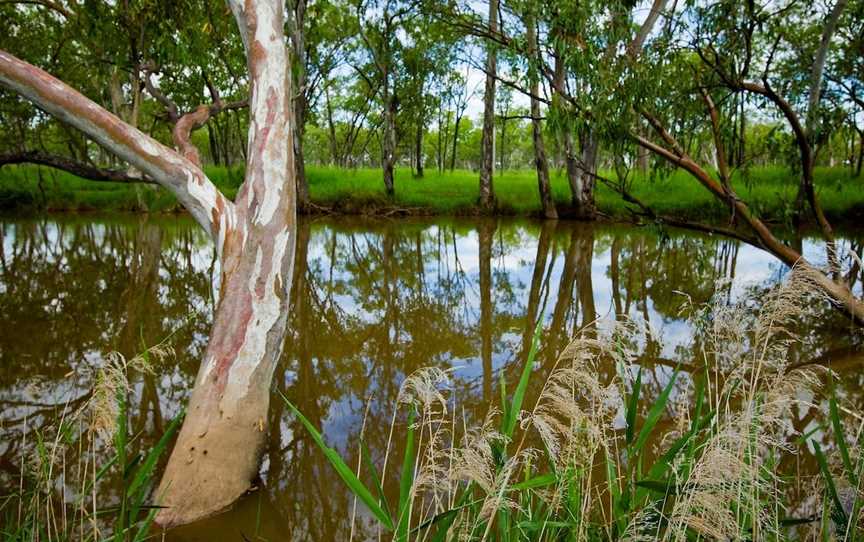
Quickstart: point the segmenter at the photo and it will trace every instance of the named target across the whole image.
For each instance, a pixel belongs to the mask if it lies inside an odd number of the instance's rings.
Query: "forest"
[[[483,0],[0,0],[0,400],[0,540],[343,540],[864,540],[864,262],[864,0]]]

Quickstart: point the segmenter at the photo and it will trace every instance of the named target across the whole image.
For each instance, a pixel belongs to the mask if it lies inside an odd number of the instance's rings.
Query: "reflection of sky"
[[[289,393],[309,395],[321,408],[326,441],[341,451],[355,450],[367,398],[376,396],[371,415],[389,421],[395,397],[387,397],[404,377],[403,370],[425,366],[456,367],[454,387],[478,397],[484,375],[479,332],[481,308],[479,232],[472,222],[418,221],[400,224],[356,221],[346,223],[317,220],[312,224],[306,271],[318,303],[335,305],[344,312],[346,332],[355,335],[357,350],[340,359],[327,359],[330,344],[312,343],[312,375],[335,373],[333,389],[317,390],[317,382],[299,383],[299,356],[289,346],[278,377]],[[615,319],[612,272],[612,241],[621,241],[619,290],[632,297],[628,315],[638,321],[644,317],[661,344],[660,357],[677,361],[693,340],[693,328],[665,297],[674,289],[699,301],[713,290],[714,280],[734,278],[729,291],[733,300],[743,296],[753,284],[764,288],[782,278],[786,268],[763,250],[716,238],[671,230],[673,240],[690,242],[661,248],[656,234],[646,229],[562,223],[551,233],[542,294],[547,300],[541,317],[549,335],[573,227],[593,245],[590,263],[590,288],[598,319]],[[139,224],[134,222],[120,225],[94,222],[21,221],[2,223],[4,267],[0,271],[0,316],[49,313],[48,326],[82,317],[71,310],[94,310],[97,304],[75,303],[71,292],[47,283],[30,285],[40,306],[17,312],[4,278],[6,272],[57,267],[63,288],[78,281],[93,281],[99,292],[118,292],[118,282],[129,281]],[[201,321],[176,339],[179,363],[162,369],[156,382],[164,419],[174,416],[186,399],[207,335],[213,308],[207,296],[214,249],[190,221],[156,221],[163,232],[154,298],[147,307],[166,334],[180,324],[168,308],[181,306]],[[493,338],[492,347],[493,388],[500,373],[519,364],[540,231],[539,223],[500,220],[491,240]],[[25,404],[58,403],[85,392],[93,382],[83,367],[100,364],[128,315],[120,300],[100,300],[99,306],[111,325],[101,330],[96,344],[67,345],[68,359],[47,356],[38,374],[20,374],[9,367],[16,362],[0,351],[5,364],[0,375],[0,404],[16,402],[0,414],[0,421],[18,419],[35,410]],[[418,280],[414,247],[418,231],[421,239],[423,282],[427,291],[418,303],[439,304],[435,329],[448,329],[470,346],[439,344],[415,350],[429,353],[434,359],[407,359],[425,329],[410,328],[425,323],[400,324],[392,371],[384,372],[370,340],[358,340],[383,321],[387,306],[381,297],[385,268],[394,273],[388,283],[400,308],[415,309]],[[661,261],[672,251],[706,255],[708,269],[688,274]],[[567,336],[584,324],[576,283],[565,323]],[[803,244],[805,255],[816,263],[825,261],[823,244],[807,238]],[[73,275],[107,262],[124,272],[93,277]],[[653,381],[662,386],[671,377],[672,367],[658,366],[652,370]],[[649,276],[642,277],[631,249],[638,245],[652,261],[642,262]],[[295,438],[289,418],[280,422],[283,448]],[[346,374],[368,375],[361,388],[339,380]],[[385,236],[392,245],[395,262],[383,263]],[[697,284],[667,284],[674,276],[698,277]],[[310,319],[312,325],[328,327],[331,323],[316,313]],[[340,334],[326,328],[320,335],[331,341]],[[671,260],[695,268],[697,263],[685,257]],[[624,279],[627,272],[637,278],[632,286]],[[190,230],[195,232],[188,245],[183,238]],[[841,255],[848,249],[848,241],[840,241]],[[165,336],[147,336],[152,345]],[[59,377],[74,369],[76,378]],[[137,382],[134,393],[141,396],[143,387]],[[85,227],[88,243],[79,243]],[[307,330],[289,330],[291,338]],[[640,336],[638,346],[644,349],[647,340]],[[331,243],[337,242],[331,262]],[[10,322],[0,321],[7,330]]]

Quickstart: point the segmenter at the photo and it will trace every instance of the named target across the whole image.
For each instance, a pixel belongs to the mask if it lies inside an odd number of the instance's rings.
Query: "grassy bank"
[[[478,192],[477,173],[468,170],[440,173],[430,170],[423,179],[415,179],[409,169],[396,170],[396,198],[388,199],[384,193],[380,169],[341,170],[333,168],[310,166],[307,170],[312,200],[316,205],[347,213],[389,213],[457,215],[475,213]],[[179,211],[175,198],[162,189],[147,185],[137,186],[87,181],[65,173],[43,168],[20,166],[0,169],[0,209],[42,209],[58,211],[116,210]],[[656,175],[634,178],[630,192],[659,213],[682,219],[726,219],[726,209],[688,175],[679,171],[667,176]],[[763,216],[776,221],[785,221],[789,218],[797,187],[797,175],[785,168],[770,167],[752,170],[746,179],[739,176],[734,182],[740,196]],[[851,223],[864,217],[864,179],[852,177],[846,168],[819,168],[816,172],[816,183],[821,202],[829,219],[841,223]],[[534,171],[504,171],[494,180],[499,212],[508,215],[530,215],[538,212],[540,207]],[[600,212],[612,218],[630,217],[628,206],[617,193],[600,184],[596,196]],[[229,197],[233,197],[242,181],[243,172],[241,168],[207,167],[207,174]],[[567,181],[561,171],[554,171],[552,181],[553,195],[560,208],[566,212],[570,197]]]

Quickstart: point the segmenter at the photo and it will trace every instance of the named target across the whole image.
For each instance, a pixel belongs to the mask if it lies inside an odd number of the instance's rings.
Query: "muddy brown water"
[[[324,433],[327,441],[354,465],[364,413],[369,405],[365,439],[380,465],[398,389],[405,375],[427,365],[453,369],[453,393],[469,419],[479,419],[498,395],[500,378],[515,383],[537,320],[545,327],[538,354],[538,368],[549,367],[572,335],[593,322],[626,316],[649,324],[655,335],[641,337],[639,363],[644,369],[648,396],[657,394],[679,362],[685,369],[694,362],[697,332],[683,314],[687,302],[703,303],[715,296],[733,300],[781,281],[789,270],[765,252],[739,242],[686,231],[632,226],[497,220],[304,219],[299,228],[292,314],[283,358],[274,382]],[[112,350],[128,356],[167,338],[177,357],[158,366],[156,373],[133,376],[132,430],[145,444],[154,442],[187,399],[206,342],[213,309],[212,276],[218,269],[213,248],[202,231],[187,218],[54,216],[38,218],[0,218],[0,471],[4,485],[17,478],[23,455],[21,432],[48,424],[66,404],[73,408],[89,399],[95,366]],[[167,540],[340,540],[349,537],[352,497],[294,417],[276,400],[271,402],[269,438],[256,490],[223,515],[169,532]],[[829,364],[839,374],[838,393],[859,412],[864,411],[864,342],[843,317],[816,302],[800,324],[805,340],[793,353],[793,362]],[[797,409],[791,423],[799,431],[817,430],[823,416],[819,409]],[[806,451],[784,460],[783,474],[813,474],[813,457]],[[802,240],[806,255],[819,261],[824,250],[816,240]],[[793,483],[793,500],[807,500],[806,475]],[[100,489],[108,502],[116,492],[116,475]],[[848,232],[842,247],[860,247],[861,235]],[[864,276],[854,276],[854,289],[860,295]],[[686,400],[688,381],[684,378],[677,393]],[[830,434],[814,433],[830,449]],[[675,425],[671,407],[663,424]],[[393,479],[387,493],[399,492]]]

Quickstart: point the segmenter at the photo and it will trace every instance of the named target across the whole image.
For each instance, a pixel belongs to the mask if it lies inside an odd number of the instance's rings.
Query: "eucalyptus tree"
[[[552,194],[542,124],[540,102],[540,83],[541,77],[538,66],[541,58],[540,45],[538,35],[537,6],[529,3],[523,7],[524,11],[522,15],[525,28],[526,52],[528,64],[527,77],[529,88],[530,109],[534,150],[534,160],[537,173],[538,187],[543,217],[549,219],[558,219],[558,214]]]
[[[621,118],[634,142],[676,167],[683,169],[729,209],[732,228],[711,228],[763,248],[789,266],[796,265],[806,270],[814,284],[856,320],[864,322],[864,302],[853,295],[848,277],[841,272],[844,256],[837,252],[832,229],[820,207],[811,182],[815,152],[813,135],[806,127],[806,114],[813,106],[813,89],[820,87],[814,80],[822,54],[830,53],[825,46],[825,33],[832,24],[822,25],[823,19],[835,17],[838,3],[825,12],[814,15],[794,1],[753,3],[742,13],[735,2],[696,4],[676,14],[677,35],[689,38],[658,40],[641,58],[617,96],[652,127],[653,138],[634,131],[635,116]],[[731,121],[729,110],[721,105],[737,92],[757,98],[762,106],[771,106],[786,123],[794,138],[800,159],[801,185],[827,244],[828,272],[824,271],[804,257],[801,250],[783,242],[736,191],[732,182],[735,171],[729,160],[728,145]],[[785,89],[797,102],[783,96],[785,84],[775,76],[777,57],[789,35],[782,30],[785,21],[805,22],[820,30],[800,36],[812,40],[811,68],[802,86],[807,89],[803,94]],[[690,143],[681,136],[703,129],[710,135],[716,169],[701,164]]]
[[[370,89],[374,89],[381,102],[382,113],[381,162],[386,193],[390,198],[395,194],[394,181],[394,169],[397,159],[397,136],[396,129],[397,115],[400,105],[400,84],[404,74],[404,65],[402,61],[403,43],[400,37],[406,28],[418,14],[417,6],[412,2],[396,0],[358,0],[354,6],[359,40],[357,47],[360,57],[353,65],[358,76],[366,80]]]
[[[345,61],[345,44],[354,33],[355,21],[350,15],[347,4],[331,0],[288,0],[286,29],[292,53],[292,72],[294,93],[295,123],[293,133],[298,205],[305,207],[310,203],[308,183],[305,166],[303,143],[309,113],[324,89],[333,72]]]
[[[411,149],[416,178],[424,177],[424,138],[429,129],[434,111],[443,97],[435,95],[437,83],[451,72],[458,50],[458,37],[426,13],[421,12],[405,29],[405,43],[402,54],[405,76],[400,84],[401,110],[399,122],[403,125],[402,132],[408,141],[408,145]]]
[[[484,97],[483,126],[481,146],[481,158],[479,188],[481,209],[490,210],[494,205],[495,197],[493,188],[495,116],[496,92],[497,60],[496,44],[488,42],[486,54]],[[488,17],[488,27],[489,33],[494,34],[498,32],[498,16],[499,4],[498,0],[489,0]]]
[[[858,0],[850,2],[844,11],[837,27],[837,39],[834,44],[837,52],[829,57],[826,67],[825,76],[828,83],[826,90],[829,95],[835,96],[839,106],[843,111],[848,123],[858,137],[858,148],[852,152],[855,175],[860,178],[864,161],[864,98],[864,35],[864,2]]]
[[[230,0],[229,5],[236,21],[247,61],[247,77],[250,85],[248,147],[246,178],[234,202],[226,198],[207,177],[193,149],[183,146],[176,151],[147,135],[49,73],[4,51],[0,51],[0,85],[74,128],[173,193],[215,243],[221,265],[218,281],[219,299],[210,338],[189,403],[187,414],[157,492],[164,506],[157,518],[162,525],[185,523],[221,510],[247,490],[258,471],[259,455],[264,438],[272,374],[282,350],[289,305],[296,225],[293,147],[290,142],[293,119],[288,55],[284,33],[284,5],[274,0]],[[176,124],[193,123],[210,111],[207,107],[182,115]]]

